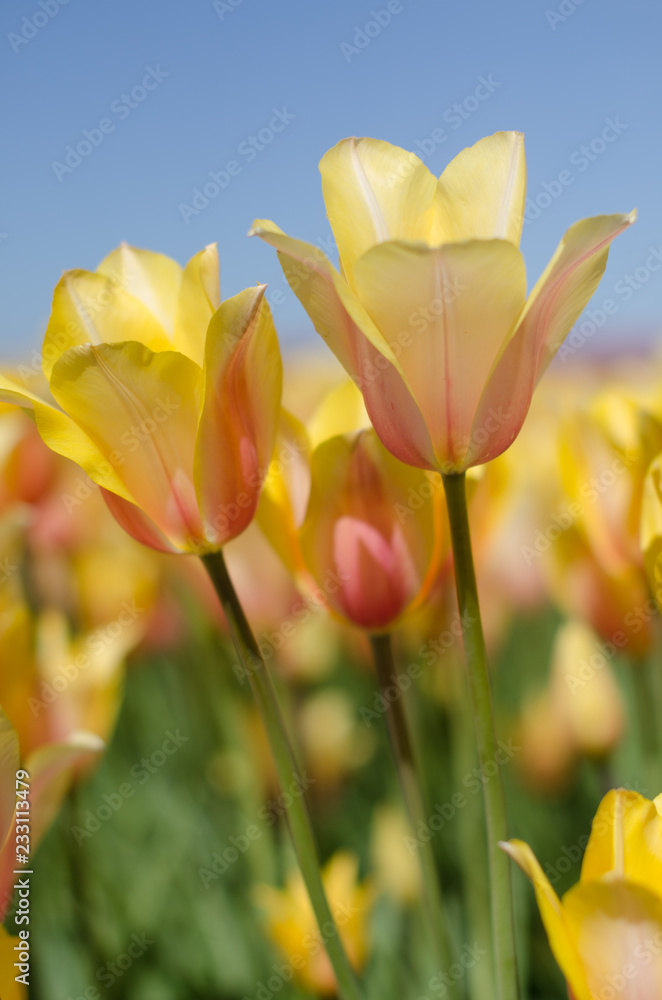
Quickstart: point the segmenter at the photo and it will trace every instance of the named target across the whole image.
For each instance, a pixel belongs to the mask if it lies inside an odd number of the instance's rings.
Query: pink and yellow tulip
[[[372,422],[385,446],[405,464],[455,474],[500,455],[517,436],[527,413],[535,387],[596,288],[606,265],[609,243],[634,221],[634,214],[591,217],[569,228],[544,272],[527,298],[525,268],[519,245],[523,222],[526,176],[523,136],[516,132],[500,132],[461,152],[437,179],[416,155],[379,140],[348,138],[325,154],[320,164],[325,204],[339,251],[340,272],[312,245],[289,237],[271,221],[256,220],[251,230],[277,250],[285,275],[320,334],[361,389]]]
[[[282,370],[277,338],[261,284],[220,303],[217,249],[211,245],[192,258],[184,269],[168,257],[123,245],[103,260],[96,272],[67,271],[55,289],[52,312],[44,340],[42,363],[53,401],[28,391],[15,378],[0,379],[0,398],[33,409],[38,431],[50,448],[78,463],[101,488],[107,505],[120,524],[136,539],[159,550],[202,554],[215,551],[249,525],[257,506],[261,482],[271,457],[281,390]]]

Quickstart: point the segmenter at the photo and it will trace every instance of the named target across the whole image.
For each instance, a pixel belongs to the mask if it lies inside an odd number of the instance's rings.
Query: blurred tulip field
[[[394,0],[372,7],[249,0],[79,5],[41,0],[32,8],[10,0],[5,10],[7,174],[0,214],[4,320],[0,331],[0,1000],[662,1000],[662,339],[658,72],[659,9],[643,0],[443,4]]]

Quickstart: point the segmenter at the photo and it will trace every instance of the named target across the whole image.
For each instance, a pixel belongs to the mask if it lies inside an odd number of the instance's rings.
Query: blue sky
[[[92,268],[122,240],[170,254],[183,262],[206,243],[219,241],[224,297],[258,280],[269,282],[275,319],[284,344],[315,343],[315,335],[295,296],[287,289],[273,250],[244,236],[255,216],[271,218],[292,234],[323,243],[331,236],[321,196],[317,164],[324,151],[346,135],[372,135],[418,151],[436,174],[462,148],[499,129],[520,129],[527,139],[530,211],[522,242],[531,286],[569,224],[583,216],[639,208],[639,222],[612,247],[607,273],[592,305],[611,297],[618,307],[595,339],[607,345],[662,333],[661,106],[658,68],[662,7],[656,0],[470,0],[452,4],[443,0],[286,0],[87,0],[5,0],[0,11],[5,143],[0,211],[0,286],[3,316],[0,351],[5,358],[20,358],[39,346],[48,316],[52,290],[63,269]],[[193,193],[211,183],[210,171],[227,185],[206,203]],[[91,151],[78,162],[66,150],[82,142]]]

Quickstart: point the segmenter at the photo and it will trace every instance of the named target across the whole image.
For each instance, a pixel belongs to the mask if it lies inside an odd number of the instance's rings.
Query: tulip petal
[[[165,255],[151,251],[138,249],[123,243],[102,261],[97,270],[101,274],[107,276],[132,296],[137,299],[149,310],[172,341],[174,331],[175,313],[179,289],[182,278],[182,268],[177,262]],[[138,339],[133,337],[127,336],[121,339]]]
[[[434,231],[430,242],[435,243],[471,239],[505,239],[519,246],[523,224],[526,189],[526,166],[523,133],[510,131],[497,133],[482,139],[473,146],[462,150],[448,165],[439,179],[436,195]]]
[[[16,800],[16,773],[19,767],[19,750],[18,737],[8,717],[0,709],[0,851],[3,848],[13,824]]]
[[[590,882],[581,881],[563,897],[563,908],[567,926],[580,954],[588,985],[587,997],[617,996],[622,1000],[658,1000],[662,981],[662,899],[640,886],[618,879]]]
[[[282,383],[282,365],[277,337],[269,306],[264,296],[265,284],[244,290],[222,304],[210,322],[205,349],[204,396],[195,448],[195,485],[208,539],[219,546],[240,534],[254,517],[262,484],[271,460],[278,421]]]
[[[645,567],[649,583],[658,605],[662,607],[662,456],[658,456],[652,463],[644,481],[641,516],[640,535]]]
[[[287,280],[314,324],[315,328],[362,391],[369,415],[381,439],[389,450],[405,463],[424,468],[435,468],[436,460],[424,420],[403,377],[396,355],[344,281],[317,248],[286,236],[272,223],[260,220],[254,223],[251,235],[258,235],[276,249]]]
[[[579,317],[597,288],[607,263],[609,244],[636,220],[636,211],[626,215],[596,216],[576,223],[567,230],[550,262],[529,296],[515,336],[535,343],[537,350],[534,354],[537,382],[551,362],[573,324]]]
[[[606,266],[609,243],[635,220],[635,212],[627,216],[620,215],[595,217],[578,222],[568,230],[548,266],[529,296],[514,333],[497,360],[477,409],[472,437],[496,414],[499,428],[483,448],[472,448],[469,463],[486,462],[501,454],[517,436],[528,411],[534,389],[568,333],[595,291]]]
[[[70,349],[56,362],[51,379],[52,393],[66,412],[96,446],[110,465],[115,468],[124,485],[120,495],[142,508],[174,547],[185,549],[201,536],[201,525],[193,485],[193,452],[200,406],[202,372],[192,361],[175,352],[167,351],[156,354],[141,344],[130,342],[117,345],[83,346]],[[81,465],[85,457],[70,447],[67,454]],[[87,468],[88,473],[94,479],[94,470]]]
[[[172,347],[166,332],[153,313],[137,298],[130,294],[116,279],[100,273],[93,273],[82,270],[66,271],[54,291],[52,309],[43,344],[42,355],[42,369],[49,380],[56,360],[70,347],[86,344],[117,343],[131,340],[140,342],[155,351],[166,350]]]
[[[298,530],[304,520],[310,492],[310,447],[305,427],[294,417],[285,410],[281,410],[276,448],[263,486],[256,517],[260,528],[284,564],[295,575],[303,572],[305,568],[299,545]]]
[[[370,430],[353,437],[336,437],[323,442],[313,453],[311,467],[311,495],[305,521],[300,532],[301,547],[307,566],[322,589],[326,589],[328,601],[335,611],[353,623],[369,630],[379,630],[392,625],[421,594],[428,580],[430,566],[438,553],[434,544],[435,506],[430,500],[433,491],[425,474],[400,462],[386,450],[374,432]],[[411,495],[427,498],[412,506]],[[337,584],[329,588],[329,580],[336,580]]]
[[[114,468],[101,451],[82,429],[66,414],[35,394],[24,389],[12,380],[0,375],[0,401],[11,403],[33,411],[36,425],[42,438],[51,450],[78,463],[97,484],[130,500],[131,496]]]
[[[662,821],[655,804],[636,792],[624,789],[618,789],[609,791],[601,802],[594,819],[591,836],[583,859],[581,881],[594,881],[610,873],[623,877],[629,882],[647,887],[662,896]]]
[[[220,293],[218,250],[216,244],[211,244],[198,253],[189,261],[184,270],[178,297],[176,312],[174,342],[174,348],[189,357],[201,366],[203,365],[205,339],[210,320],[221,304]]]
[[[307,429],[312,448],[332,437],[342,435],[368,428],[370,423],[362,395],[357,387],[351,380],[347,380],[326,394],[310,419],[307,423]]]
[[[70,784],[73,769],[102,753],[105,748],[104,742],[95,733],[80,731],[71,734],[65,742],[45,744],[33,751],[24,764],[30,775],[31,831],[32,844],[35,849],[54,820],[63,798]]]
[[[155,550],[166,553],[174,553],[179,551],[178,547],[169,540],[146,513],[134,503],[107,489],[101,488],[101,494],[110,512],[123,530],[138,542]]]
[[[359,297],[393,349],[405,342],[399,361],[430,433],[439,466],[444,471],[458,471],[466,467],[465,459],[471,445],[471,430],[475,412],[495,359],[509,337],[525,300],[525,270],[521,254],[510,242],[503,240],[480,240],[431,248],[391,242],[369,250],[356,264],[355,281]]]
[[[499,845],[505,850],[532,882],[535,892],[539,910],[554,956],[577,1000],[591,1000],[581,958],[574,939],[566,920],[564,908],[531,849],[524,841],[512,840]]]
[[[437,179],[415,154],[383,141],[367,138],[349,138],[341,141],[324,155],[320,163],[323,194],[329,220],[338,246],[341,265],[350,285],[355,261],[374,245],[390,240],[400,239],[426,242],[430,239]]]

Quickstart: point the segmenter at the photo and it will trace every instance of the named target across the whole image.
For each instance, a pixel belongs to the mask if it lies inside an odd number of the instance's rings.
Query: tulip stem
[[[419,860],[426,911],[434,940],[438,943],[443,969],[449,969],[451,962],[448,935],[444,918],[440,880],[430,839],[419,838],[420,830],[428,827],[430,817],[425,808],[424,799],[419,780],[420,769],[417,764],[416,755],[404,704],[404,693],[397,684],[397,671],[390,634],[373,634],[370,639],[381,694],[388,707],[386,714],[388,736],[411,829],[419,847]],[[389,698],[388,691],[395,684],[398,697]]]
[[[223,555],[221,551],[200,557],[211,579],[225,613],[230,633],[238,655],[246,672],[267,733],[280,786],[284,790],[291,786],[302,790],[306,787],[292,749],[270,674],[243,610],[229,575]],[[341,1000],[363,1000],[360,986],[350,964],[327,899],[321,876],[319,858],[305,794],[294,794],[287,812],[287,821],[296,855],[323,941],[337,980],[338,994]]]
[[[519,991],[515,949],[512,889],[507,855],[499,847],[499,842],[507,840],[507,825],[504,787],[499,763],[489,671],[481,619],[472,551],[465,487],[465,474],[444,474],[443,479],[450,524],[458,602],[462,623],[464,649],[470,689],[486,817],[493,945],[496,976],[496,997],[500,1000],[516,1000]]]

